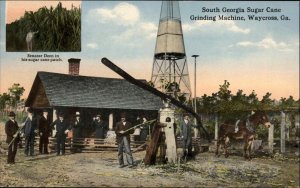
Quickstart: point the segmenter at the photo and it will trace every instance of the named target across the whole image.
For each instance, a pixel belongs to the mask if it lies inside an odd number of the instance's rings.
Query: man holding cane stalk
[[[10,164],[14,164],[15,162],[15,158],[17,151],[18,143],[20,140],[20,129],[23,127],[19,128],[18,124],[15,119],[16,114],[12,111],[11,111],[8,116],[9,118],[5,125],[5,131],[7,135],[7,137],[6,142],[9,144],[8,149],[8,154],[7,163]]]
[[[127,131],[127,129],[130,129],[132,126],[130,122],[126,121],[126,117],[125,113],[122,113],[121,116],[121,121],[117,122],[116,124],[116,128],[115,132],[117,137],[116,137],[118,145],[118,155],[119,167],[121,168],[125,167],[124,162],[123,155],[123,151],[126,155],[127,161],[129,166],[128,167],[130,168],[134,166],[134,163],[131,151],[130,144],[130,134],[133,134],[134,130],[135,129],[131,129],[130,131]]]

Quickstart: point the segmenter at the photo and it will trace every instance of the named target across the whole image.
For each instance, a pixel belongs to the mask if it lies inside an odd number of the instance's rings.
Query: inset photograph
[[[6,51],[9,52],[77,52],[81,51],[81,1],[6,1]]]

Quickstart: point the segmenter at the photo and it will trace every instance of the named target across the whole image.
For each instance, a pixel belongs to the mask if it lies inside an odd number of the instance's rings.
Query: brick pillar
[[[78,76],[79,75],[80,61],[81,59],[70,58],[69,60],[68,58],[69,66],[69,74],[74,76]]]

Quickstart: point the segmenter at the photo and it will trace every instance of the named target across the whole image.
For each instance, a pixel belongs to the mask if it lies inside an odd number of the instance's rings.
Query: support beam
[[[295,122],[296,136],[297,143],[299,144],[300,134],[300,115],[298,112],[295,116]]]
[[[215,140],[219,139],[218,138],[218,115],[216,115],[215,118]]]
[[[113,130],[113,115],[115,114],[111,113],[109,115],[109,130]]]
[[[57,118],[57,113],[56,109],[53,108],[53,114],[52,121],[55,121]]]
[[[284,112],[282,110],[281,115],[281,130],[280,139],[280,143],[281,153],[285,153],[285,135],[286,125],[285,118],[286,116]]]
[[[268,130],[268,145],[269,153],[272,154],[273,154],[274,149],[273,145],[274,147],[274,126],[272,123],[270,127]]]
[[[146,150],[146,154],[144,160],[145,165],[154,165],[156,162],[156,157],[158,149],[160,143],[159,143],[161,136],[161,134],[162,124],[158,123],[156,123],[153,128],[153,132],[152,132],[150,141],[149,145]]]

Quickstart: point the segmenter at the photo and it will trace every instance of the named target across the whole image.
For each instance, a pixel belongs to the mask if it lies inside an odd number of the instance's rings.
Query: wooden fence
[[[291,132],[289,128],[291,126],[291,122],[287,119],[289,113],[281,111],[280,114],[280,137],[275,139],[274,134],[274,125],[272,124],[270,128],[268,130],[267,149],[268,149],[269,153],[274,153],[274,150],[277,150],[282,153],[292,152],[299,151],[299,147],[300,137],[299,132],[300,128],[299,121],[299,112],[297,109],[295,117],[295,128],[294,132],[295,132],[293,137],[289,137]],[[215,129],[214,133],[215,137],[215,142],[217,139],[219,124],[218,116],[215,116]]]

